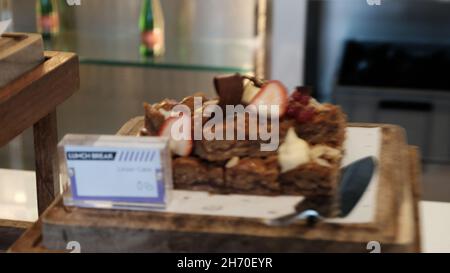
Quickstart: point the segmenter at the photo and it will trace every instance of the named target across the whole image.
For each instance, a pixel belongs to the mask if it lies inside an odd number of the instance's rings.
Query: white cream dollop
[[[328,146],[322,145],[315,145],[311,150],[311,156],[312,160],[318,164],[326,167],[330,167],[330,163],[326,160],[325,161],[324,157],[328,159],[337,160],[342,157],[342,152],[339,150]]]
[[[225,167],[228,169],[228,168],[232,168],[238,165],[238,164],[240,160],[240,158],[238,157],[234,157],[230,159],[227,163]]]
[[[317,145],[312,148],[311,153],[312,158],[319,158],[325,156],[334,159],[336,159],[342,156],[342,155],[341,151],[335,148],[330,147],[325,145]]]
[[[250,104],[254,98],[260,91],[261,89],[257,87],[250,81],[249,81],[245,84],[244,89],[242,100],[245,104]]]
[[[301,165],[308,163],[311,159],[310,154],[310,148],[308,143],[304,140],[298,137],[293,127],[288,130],[288,132],[285,141],[279,148],[278,153],[278,159],[281,170],[282,173],[287,172],[296,168]]]

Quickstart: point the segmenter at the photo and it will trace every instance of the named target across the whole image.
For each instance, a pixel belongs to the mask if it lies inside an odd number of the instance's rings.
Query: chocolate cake
[[[303,195],[309,200],[305,204],[326,205],[322,213],[329,213],[336,196],[339,178],[346,124],[346,116],[337,105],[321,104],[311,97],[308,88],[299,87],[289,96],[285,87],[279,81],[266,81],[246,76],[236,75],[218,77],[213,80],[219,98],[209,99],[203,94],[197,94],[190,96],[179,102],[167,99],[154,105],[144,103],[145,115],[145,127],[142,131],[142,136],[167,136],[171,138],[171,147],[173,154],[173,176],[175,189],[208,191],[213,193],[230,194],[274,195]],[[241,107],[245,112],[230,112],[230,107]],[[178,122],[188,124],[188,128],[180,126],[173,130]],[[268,146],[276,142],[274,149],[263,149],[264,145]],[[185,106],[186,111],[174,111],[178,106]],[[210,108],[218,110],[211,115]],[[216,118],[223,112],[223,119]]]

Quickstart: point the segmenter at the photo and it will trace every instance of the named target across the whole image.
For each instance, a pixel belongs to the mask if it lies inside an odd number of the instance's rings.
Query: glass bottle
[[[36,23],[38,32],[41,33],[44,39],[48,39],[58,34],[60,29],[60,23],[58,9],[57,0],[36,0],[36,7],[37,21]]]
[[[140,16],[139,23],[139,27],[141,35],[141,41],[140,52],[142,56],[148,57],[159,56],[163,54],[165,50],[164,23],[164,19],[160,1],[158,0],[143,0]]]

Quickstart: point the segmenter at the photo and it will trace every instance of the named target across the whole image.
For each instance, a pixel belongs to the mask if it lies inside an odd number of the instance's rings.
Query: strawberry
[[[190,155],[193,149],[193,141],[191,135],[190,125],[191,121],[190,117],[186,116],[182,116],[180,117],[171,117],[166,120],[161,127],[159,131],[158,135],[164,137],[168,137],[170,140],[170,148],[173,153],[179,156],[186,156]],[[181,122],[189,122],[189,126],[188,130],[184,131],[184,127],[181,127]],[[172,127],[176,124],[177,128],[181,128],[181,130],[172,131]]]
[[[306,95],[302,95],[301,99],[299,100],[300,104],[304,105],[305,106],[309,104],[310,100],[310,96]]]
[[[307,92],[302,92],[297,89],[291,96],[291,100],[297,102],[301,103],[300,104],[305,106],[309,104],[311,98],[310,95],[309,96]]]
[[[277,81],[268,81],[261,89],[258,93],[253,99],[250,104],[258,107],[264,105],[268,106],[270,111],[270,106],[275,105],[279,105],[279,117],[282,117],[286,113],[288,105],[288,93],[286,89],[281,82]]]
[[[308,108],[299,112],[296,118],[297,122],[300,123],[306,123],[312,121],[314,117],[315,113],[315,112],[314,108]]]

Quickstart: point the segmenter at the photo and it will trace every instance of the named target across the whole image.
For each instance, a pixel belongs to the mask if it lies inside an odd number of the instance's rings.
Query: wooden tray
[[[378,205],[374,223],[354,224],[320,223],[313,228],[300,223],[284,227],[269,227],[254,219],[242,218],[130,211],[102,210],[64,207],[61,199],[54,202],[37,223],[12,246],[10,252],[60,250],[65,248],[68,241],[79,241],[84,252],[263,252],[368,252],[365,247],[369,241],[379,241],[383,252],[420,252],[420,239],[418,225],[417,203],[419,198],[418,179],[419,162],[416,151],[405,144],[404,130],[396,126],[386,125],[353,124],[358,127],[381,127],[383,135],[380,163],[380,181],[377,199]],[[120,130],[118,134],[135,134],[142,126],[142,118],[134,118]]]
[[[44,61],[44,50],[42,38],[40,34],[18,33],[8,33],[0,36],[0,87],[4,86],[21,75],[25,73]]]

